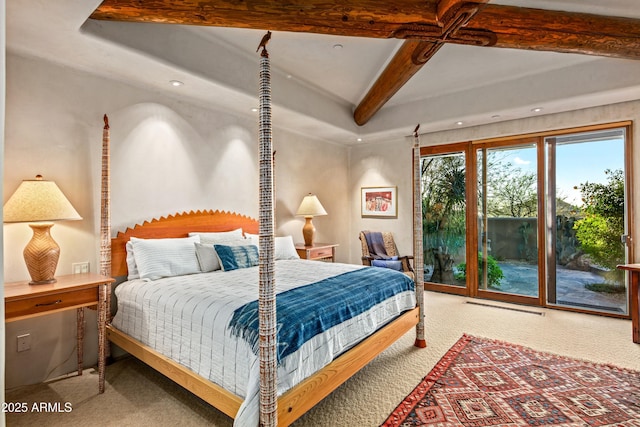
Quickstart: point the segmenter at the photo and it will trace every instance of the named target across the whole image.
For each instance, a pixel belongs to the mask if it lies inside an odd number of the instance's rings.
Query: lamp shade
[[[50,284],[57,282],[54,277],[60,254],[60,249],[49,233],[54,221],[65,220],[78,220],[82,219],[55,183],[43,180],[41,175],[37,175],[35,180],[24,180],[15,192],[4,205],[3,209],[4,223],[28,222],[33,231],[33,236],[23,251],[24,258],[32,281],[28,283],[33,285]]]
[[[41,175],[37,175],[35,180],[24,180],[15,192],[4,205],[3,210],[3,220],[6,223],[23,222],[36,222],[66,220],[80,220],[82,218],[67,199],[55,182],[43,180]]]
[[[318,199],[315,195],[310,194],[304,197],[296,213],[297,216],[301,216],[310,217],[316,216],[327,215],[326,211]]]

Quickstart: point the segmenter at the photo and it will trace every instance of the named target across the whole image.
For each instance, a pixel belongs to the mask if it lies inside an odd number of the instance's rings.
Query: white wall
[[[413,242],[412,231],[412,174],[412,151],[413,137],[375,145],[368,145],[351,148],[349,168],[351,203],[352,208],[351,217],[352,229],[357,231],[365,229],[386,230],[394,232],[399,251],[404,254],[412,253]],[[579,110],[560,114],[536,116],[528,119],[508,121],[488,125],[420,135],[421,146],[426,146],[537,132],[570,128],[588,125],[631,120],[640,121],[640,101],[629,102]],[[361,218],[359,208],[360,186],[398,185],[398,197],[399,213],[397,219],[379,219]],[[357,262],[361,256],[359,247],[351,246],[351,262]],[[633,166],[636,171],[640,170],[640,150],[634,150]],[[640,127],[634,126],[632,138],[637,143],[640,139]],[[634,207],[634,223],[640,227],[640,209]],[[633,175],[635,189],[640,188],[640,174]],[[635,253],[640,255],[640,239],[634,239]]]
[[[372,144],[352,149],[350,155],[350,192],[352,196],[350,203],[351,211],[351,217],[352,239],[356,239],[350,248],[350,262],[355,263],[360,263],[362,252],[358,238],[359,232],[364,230],[389,231],[393,233],[396,245],[401,255],[408,255],[413,253],[413,239],[411,234],[413,217],[413,177],[412,162],[413,140],[407,138],[386,143]],[[386,187],[388,186],[397,186],[398,210],[397,218],[370,218],[361,216],[361,187]]]
[[[70,274],[72,262],[90,261],[91,271],[97,271],[99,248],[99,200],[103,114],[108,114],[111,127],[112,233],[145,220],[178,212],[202,209],[234,211],[254,217],[258,215],[258,142],[257,117],[248,112],[244,117],[182,101],[178,87],[173,98],[42,61],[9,53],[7,57],[7,91],[5,165],[3,181],[6,201],[22,180],[32,178],[38,173],[56,182],[84,219],[80,221],[59,222],[53,227],[52,234],[62,249],[57,274]],[[343,247],[348,245],[347,148],[275,128],[273,134],[276,155],[277,235],[292,234],[295,241],[302,241],[303,219],[294,216],[299,203],[308,192],[316,193],[330,215],[314,219],[318,234],[316,241],[338,242]],[[7,388],[40,381],[75,370],[75,312],[69,312],[7,324],[6,352]],[[22,251],[32,234],[26,224],[6,224],[4,245],[5,281],[27,280],[29,276],[22,255]],[[88,310],[84,365],[89,366],[97,361],[95,321],[95,312]],[[27,332],[32,335],[31,351],[17,353],[15,336]],[[348,254],[338,249],[338,259],[347,260]]]

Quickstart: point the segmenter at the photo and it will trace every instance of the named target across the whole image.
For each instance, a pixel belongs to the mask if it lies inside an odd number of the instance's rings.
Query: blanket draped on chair
[[[389,233],[368,231],[362,231],[361,240],[363,240],[363,254],[367,260],[366,265],[389,268],[399,271],[410,271],[411,269],[407,260],[399,260],[393,242],[389,240]],[[366,253],[364,246],[366,244]],[[364,241],[362,238],[364,234]]]
[[[364,231],[363,234],[364,234],[369,251],[369,255],[375,259],[387,259],[391,258],[387,253],[385,248],[383,236],[381,232]]]

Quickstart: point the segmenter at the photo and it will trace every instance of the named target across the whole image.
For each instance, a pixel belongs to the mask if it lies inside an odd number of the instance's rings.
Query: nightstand
[[[312,245],[308,246],[302,243],[297,243],[295,247],[298,254],[302,259],[317,260],[332,262],[335,262],[335,251],[338,244],[326,243],[313,243]]]
[[[52,284],[30,285],[28,281],[21,282],[5,283],[4,289],[5,297],[5,322],[9,322],[72,309],[77,309],[77,345],[78,375],[82,375],[83,363],[84,313],[84,307],[97,306],[98,314],[98,355],[99,393],[104,392],[104,377],[106,346],[106,327],[107,317],[110,310],[109,301],[113,279],[109,277],[91,273],[56,276],[57,282]]]

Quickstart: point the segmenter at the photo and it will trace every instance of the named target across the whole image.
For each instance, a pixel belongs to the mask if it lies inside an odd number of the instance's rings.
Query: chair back
[[[389,256],[399,256],[398,252],[393,236],[392,232],[381,232],[386,253]],[[360,232],[359,236],[360,242],[361,240],[362,254],[363,258],[369,257],[371,256],[368,244],[364,233],[370,230],[365,230]],[[363,259],[363,263],[366,265],[370,265],[370,263],[365,263]]]

